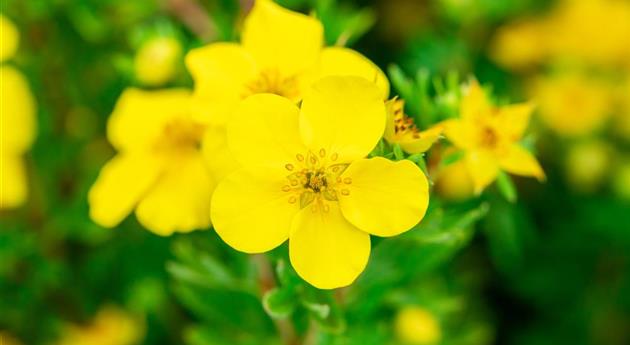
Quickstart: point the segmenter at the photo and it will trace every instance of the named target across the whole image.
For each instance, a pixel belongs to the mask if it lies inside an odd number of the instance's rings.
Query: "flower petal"
[[[264,179],[250,174],[244,170],[239,170],[225,178],[217,187],[212,200],[211,215],[215,230],[227,244],[240,251],[251,253],[260,253],[268,251],[278,246],[288,239],[292,219],[299,210],[298,203],[292,203],[288,201],[289,195],[281,189],[285,181]]]
[[[439,140],[443,131],[441,127],[437,126],[432,128],[425,131],[419,132],[417,138],[410,134],[402,137],[399,143],[402,149],[406,152],[412,154],[425,152],[429,150],[433,144]]]
[[[199,152],[182,153],[176,157],[170,156],[167,167],[163,174],[140,202],[136,210],[138,221],[146,228],[159,235],[165,236],[170,235],[174,232],[187,232],[198,229],[208,228],[210,224],[210,217],[209,213],[211,198],[215,185],[211,179],[210,174]]]
[[[13,22],[7,17],[3,14],[0,14],[0,63],[13,57],[15,54],[18,48],[20,38],[19,33]],[[1,98],[4,100],[6,98]]]
[[[497,160],[492,153],[486,150],[475,150],[467,152],[465,159],[466,166],[473,181],[474,189],[476,194],[480,194],[488,185],[495,181],[499,171],[499,166]]]
[[[173,89],[154,91],[145,91],[133,88],[129,88],[121,95],[108,122],[108,138],[112,145],[119,150],[151,148],[163,133],[166,123],[174,118],[187,114],[190,104],[190,91],[183,89]]]
[[[500,159],[500,167],[513,174],[525,176],[533,176],[540,180],[545,180],[545,174],[537,159],[528,151],[518,145],[515,144],[510,146],[505,156]]]
[[[304,153],[305,149],[299,137],[298,124],[298,114],[299,110],[295,104],[283,97],[271,94],[256,94],[243,101],[236,110],[227,128],[228,144],[236,160],[251,173],[267,175],[278,177],[288,175],[284,165],[295,162],[296,153]]]
[[[348,221],[358,228],[371,234],[379,236],[392,236],[397,235],[408,230],[421,221],[425,214],[429,201],[428,182],[423,172],[411,161],[405,160],[394,162],[381,157],[377,157],[370,159],[363,159],[353,162],[342,175],[343,180],[352,181],[344,187],[349,191],[348,195],[341,193],[339,201],[342,213]]]
[[[461,118],[465,120],[474,121],[488,117],[491,113],[491,106],[486,96],[484,91],[479,84],[477,80],[473,79],[470,83],[468,89],[461,102],[460,108]]]
[[[13,154],[10,154],[2,152],[0,155],[0,209],[20,207],[26,200],[28,191],[26,171],[22,158]]]
[[[327,76],[337,75],[342,76],[355,76],[362,77],[376,84],[381,91],[381,99],[385,100],[388,96],[390,87],[389,82],[386,76],[380,68],[367,58],[354,50],[342,47],[329,47],[322,50],[313,72],[312,82]]]
[[[140,199],[155,182],[163,170],[163,160],[158,156],[136,153],[120,153],[105,164],[88,194],[88,198],[91,219],[98,224],[105,227],[113,227],[119,224],[133,209]]]
[[[317,19],[285,9],[269,0],[257,0],[252,10],[245,20],[241,41],[244,47],[251,52],[262,69],[268,69],[277,70],[285,75],[290,76],[303,71],[314,64],[323,45],[323,26]]]
[[[341,214],[338,203],[328,202],[328,212],[317,211],[313,213],[314,204],[301,210],[295,217],[291,226],[291,233],[289,243],[289,251],[291,263],[300,277],[314,286],[321,289],[332,289],[350,285],[360,274],[367,264],[370,251],[370,236],[352,225]]]
[[[225,124],[234,108],[247,93],[246,85],[256,78],[258,70],[254,57],[240,45],[233,43],[220,42],[195,49],[186,55],[186,64],[195,82],[195,87],[193,97],[193,111],[198,115],[207,117],[212,124]]]
[[[385,106],[381,92],[373,83],[356,76],[331,76],[323,78],[315,83],[309,88],[304,97],[300,114],[300,132],[305,144],[316,153],[323,148],[329,152],[338,154],[340,161],[349,162],[356,159],[365,157],[377,144],[383,134],[385,127],[386,115]]]
[[[227,138],[227,131],[225,126],[210,126],[206,128],[204,137],[202,141],[202,153],[212,175],[214,181],[218,183],[225,177],[239,168],[239,164],[234,158],[232,152],[228,149]]]
[[[446,138],[457,147],[461,149],[474,149],[479,141],[478,133],[479,132],[473,122],[461,119],[451,119],[443,122],[438,125],[439,127],[443,128]]]
[[[499,108],[498,117],[498,130],[504,135],[514,141],[520,140],[528,126],[534,107],[532,103],[521,103],[519,104],[510,105]]]
[[[0,115],[0,141],[3,152],[22,153],[30,146],[34,139],[36,132],[35,103],[27,81],[22,73],[13,67],[3,65],[0,69]]]

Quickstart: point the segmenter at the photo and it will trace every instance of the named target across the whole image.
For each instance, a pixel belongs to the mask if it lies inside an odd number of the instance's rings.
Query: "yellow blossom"
[[[436,180],[436,192],[442,197],[448,200],[455,201],[462,201],[471,198],[474,194],[474,188],[472,179],[467,167],[466,161],[462,159],[440,169],[437,173]]]
[[[518,22],[512,23],[500,28],[494,38],[491,47],[490,56],[501,65],[514,69],[523,69],[540,62],[546,57],[548,51],[545,30],[545,25],[538,20],[523,20]]]
[[[370,251],[370,234],[380,236],[394,236],[410,229],[422,219],[428,205],[428,182],[421,170],[409,160],[394,162],[380,157],[365,159],[380,139],[385,128],[386,113],[381,91],[372,82],[353,76],[328,76],[316,82],[306,91],[300,108],[286,98],[270,94],[253,95],[242,102],[228,124],[228,144],[242,169],[228,176],[218,185],[213,198],[211,213],[215,229],[222,239],[237,250],[249,253],[267,252],[289,239],[290,262],[301,277],[318,288],[330,289],[350,285],[366,266]]]
[[[1,40],[0,45],[0,62],[3,62],[13,57],[17,50],[19,43],[19,33],[17,29],[10,19],[9,19],[2,14],[0,14],[0,36]]]
[[[200,148],[200,143],[208,128],[207,124],[190,113],[190,94],[188,90],[176,89],[157,91],[143,91],[136,89],[128,89],[122,94],[108,123],[108,139],[119,153],[105,165],[89,193],[90,215],[95,222],[106,227],[113,227],[120,223],[134,208],[139,222],[146,228],[159,235],[169,235],[176,231],[185,232],[210,226],[209,210],[211,197],[215,184],[212,174],[214,167],[226,164],[222,159],[230,157],[220,152],[226,145],[217,145],[216,149],[219,154],[206,162]]]
[[[561,136],[574,136],[590,134],[600,128],[610,117],[612,98],[609,87],[605,84],[595,79],[589,78],[578,72],[569,72],[556,75],[536,78],[531,84],[529,88],[530,97],[536,102],[540,116],[545,125]]]
[[[119,308],[110,306],[104,308],[99,311],[92,322],[87,325],[71,325],[67,326],[62,337],[55,345],[132,345],[139,344],[144,337],[146,332],[144,322],[140,319]]]
[[[606,178],[610,170],[612,161],[612,149],[609,144],[601,140],[591,139],[571,146],[565,158],[565,172],[569,183],[575,191],[586,193],[592,193],[600,187]]]
[[[440,325],[438,321],[432,313],[423,308],[415,306],[409,306],[400,310],[396,316],[395,323],[395,330],[397,337],[403,344],[416,345],[429,345],[438,344],[442,338],[442,333]]]
[[[182,54],[182,47],[178,40],[172,37],[157,37],[149,40],[142,45],[136,54],[134,61],[135,76],[142,84],[150,86],[158,86],[164,84],[172,79],[175,74],[178,65],[178,61]]]
[[[391,144],[399,144],[402,149],[406,152],[412,154],[425,152],[439,139],[442,132],[442,127],[435,127],[425,131],[420,131],[416,126],[413,120],[404,113],[404,100],[393,99],[386,102],[387,120],[384,135],[384,139]]]
[[[1,65],[0,70],[0,194],[0,208],[12,208],[20,206],[26,201],[28,192],[26,170],[23,158],[24,154],[33,143],[36,133],[35,102],[26,79],[20,71],[8,65]],[[12,57],[16,50],[18,38],[16,29],[8,19],[0,14],[0,28],[1,32],[0,55],[3,60]]]
[[[314,81],[325,75],[352,75],[361,76],[373,81],[380,87],[381,99],[385,100],[389,92],[389,84],[383,72],[369,60],[353,50],[340,47],[323,48],[323,26],[317,19],[285,9],[268,0],[257,0],[252,10],[245,20],[240,44],[226,42],[214,43],[191,51],[186,57],[186,64],[192,75],[195,82],[195,90],[194,94],[198,112],[211,116],[211,122],[224,124],[239,101],[251,95],[261,93],[273,93],[297,102],[302,98],[304,90]]]
[[[449,120],[444,123],[446,137],[459,149],[465,152],[464,161],[473,181],[475,193],[479,194],[497,178],[499,172],[503,170],[514,174],[526,176],[534,176],[540,179],[544,179],[544,173],[535,157],[518,143],[521,139],[528,125],[533,108],[532,104],[526,103],[517,104],[501,107],[496,107],[490,104],[484,92],[476,81],[472,81],[468,90],[462,100],[460,108],[460,118]]]

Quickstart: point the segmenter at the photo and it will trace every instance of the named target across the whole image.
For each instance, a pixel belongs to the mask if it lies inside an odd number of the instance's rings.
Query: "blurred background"
[[[444,344],[463,345],[630,344],[630,0],[426,0],[281,0],[283,6],[305,13],[314,13],[324,24],[327,45],[349,45],[375,61],[391,77],[392,94],[404,97],[408,113],[424,126],[439,114],[458,112],[459,84],[474,76],[490,90],[499,104],[532,99],[538,107],[526,141],[535,149],[548,177],[544,184],[531,179],[515,179],[514,202],[505,197],[507,186],[493,187],[475,198],[468,177],[454,164],[432,170],[435,186],[429,214],[418,228],[394,239],[374,239],[370,264],[354,286],[333,292],[321,292],[300,281],[287,263],[286,244],[266,256],[249,256],[230,249],[210,230],[162,238],[142,229],[133,216],[115,229],[102,229],[88,218],[87,192],[103,164],[115,154],[105,137],[105,123],[124,87],[133,86],[150,89],[174,86],[193,87],[182,60],[188,50],[213,41],[237,41],[241,22],[252,3],[246,0],[2,0],[2,112],[18,111],[34,115],[22,123],[2,122],[2,146],[19,148],[2,150],[3,175],[26,181],[28,191],[24,200],[3,200],[0,212],[0,344],[4,345],[261,344]],[[9,105],[9,99],[22,99],[21,106]]]

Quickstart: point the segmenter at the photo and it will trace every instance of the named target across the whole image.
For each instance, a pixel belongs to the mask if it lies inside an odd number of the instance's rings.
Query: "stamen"
[[[317,158],[313,155],[311,155],[310,158],[310,163],[314,165],[317,163]]]
[[[294,196],[290,196],[292,197],[289,197],[288,202],[292,204],[296,202],[297,200],[298,199]]]
[[[282,188],[282,189],[284,192],[288,192],[292,189],[291,188],[289,185],[284,185]]]
[[[341,192],[342,195],[346,196],[350,195],[350,191],[347,189],[342,189]]]
[[[331,156],[331,160],[334,161],[336,161],[338,159],[338,155],[337,153],[333,153]]]
[[[291,164],[286,164],[285,167],[287,170],[292,171],[294,168],[295,167]]]
[[[320,149],[319,153],[320,157],[324,158],[326,156],[326,152],[324,148]]]
[[[294,187],[298,185],[300,183],[296,180],[293,179],[291,180],[290,181],[291,186],[295,186]]]
[[[347,184],[351,184],[352,183],[352,179],[349,177],[347,177],[343,179],[343,183]]]
[[[323,211],[325,212],[329,212],[330,208],[328,204],[324,204],[323,207]]]
[[[301,154],[297,154],[296,157],[297,160],[301,162],[302,161],[304,161],[304,156]]]

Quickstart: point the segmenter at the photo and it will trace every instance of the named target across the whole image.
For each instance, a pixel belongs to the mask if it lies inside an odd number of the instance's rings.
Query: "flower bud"
[[[436,344],[440,342],[442,337],[441,329],[438,321],[433,314],[423,308],[415,306],[407,306],[398,312],[395,321],[395,332],[397,337],[402,343],[412,345],[425,345]]]
[[[177,70],[179,60],[182,54],[182,48],[180,42],[171,37],[157,37],[149,40],[142,45],[136,54],[134,61],[134,70],[137,80],[141,83],[148,86],[157,86],[162,85],[173,79]]]

